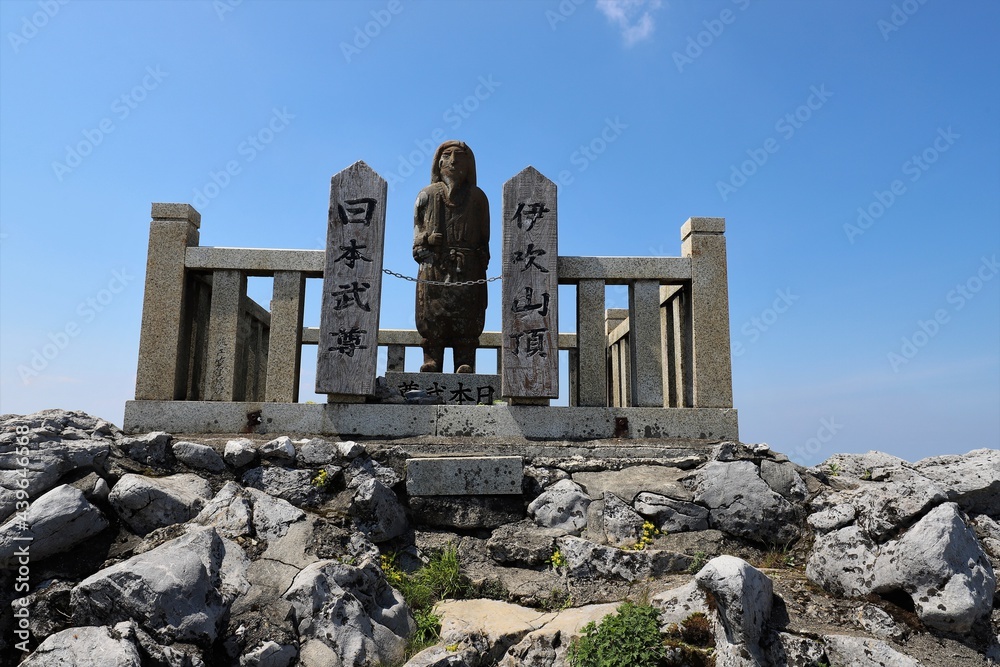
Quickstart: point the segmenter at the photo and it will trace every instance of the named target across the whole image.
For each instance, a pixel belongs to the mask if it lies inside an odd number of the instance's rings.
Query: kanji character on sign
[[[355,349],[368,349],[368,345],[361,345],[364,341],[364,337],[368,332],[357,327],[353,327],[349,330],[340,327],[337,337],[335,347],[330,347],[328,351],[337,351],[353,358]]]
[[[546,254],[546,251],[542,249],[536,249],[533,243],[529,243],[526,251],[515,251],[513,258],[515,262],[525,262],[525,266],[521,268],[521,272],[525,272],[528,268],[533,267],[544,273],[550,272],[545,268],[535,262],[536,258]]]
[[[520,354],[520,345],[522,337],[526,337],[524,351],[527,357],[538,355],[544,357],[548,355],[545,349],[545,334],[549,330],[546,328],[536,328],[520,333],[511,334],[510,336],[514,341],[514,347],[513,352],[516,356]]]
[[[345,225],[354,223],[369,226],[375,210],[376,200],[372,198],[357,198],[359,199],[346,200],[342,203],[338,205],[338,212],[341,222]]]
[[[543,202],[528,203],[518,203],[518,205],[512,220],[516,221],[518,227],[526,231],[531,231],[535,223],[543,217],[544,213],[548,212],[551,210],[546,208]],[[523,223],[527,223],[526,228]],[[527,205],[527,211],[524,210]],[[522,211],[524,215],[522,220]]]
[[[356,261],[361,260],[368,262],[373,261],[368,257],[364,256],[360,251],[367,248],[367,245],[358,245],[356,239],[350,239],[350,246],[340,245],[339,250],[345,251],[341,255],[335,258],[334,262],[338,262],[344,260],[349,268],[355,269]]]
[[[460,404],[464,404],[466,402],[473,402],[474,400],[470,393],[470,389],[464,387],[462,382],[459,382],[458,389],[451,392],[450,401],[456,401]]]
[[[527,312],[537,310],[539,315],[544,317],[547,313],[550,296],[548,292],[542,293],[542,303],[532,303],[533,293],[533,288],[530,286],[525,286],[525,298],[522,305],[519,298],[515,298],[512,307],[512,312]]]
[[[359,285],[358,280],[351,283],[338,285],[342,289],[331,293],[336,299],[336,303],[333,310],[343,310],[355,305],[367,312],[371,311],[368,303],[362,303],[361,298],[361,294],[367,291],[370,287],[370,283],[364,282]]]

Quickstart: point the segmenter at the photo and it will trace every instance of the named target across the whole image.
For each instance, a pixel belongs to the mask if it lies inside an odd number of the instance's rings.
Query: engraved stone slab
[[[502,392],[505,397],[558,397],[558,271],[557,216],[556,185],[530,165],[503,185],[503,212],[502,363]]]
[[[433,396],[439,397],[446,405],[475,405],[479,404],[492,405],[494,400],[500,400],[500,376],[495,374],[407,373],[387,372],[385,376],[388,387],[397,389],[402,393],[412,390],[422,390]]]
[[[407,461],[406,483],[407,493],[411,496],[501,495],[518,495],[522,494],[523,465],[521,456],[504,456],[500,457],[458,457],[414,458]]]
[[[377,358],[377,337],[379,318],[387,189],[387,182],[363,162],[359,161],[332,177],[318,352],[317,359],[316,393],[362,396],[374,393]]]

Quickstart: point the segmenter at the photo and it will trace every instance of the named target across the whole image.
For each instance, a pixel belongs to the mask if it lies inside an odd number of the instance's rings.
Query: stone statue
[[[461,141],[446,141],[437,148],[432,164],[431,184],[420,191],[415,204],[413,257],[420,264],[418,279],[448,283],[482,280],[479,284],[456,286],[418,282],[416,293],[416,327],[422,338],[424,361],[420,372],[443,372],[444,347],[452,347],[456,373],[474,373],[478,339],[484,328],[487,299],[486,277],[489,259],[489,207],[486,195],[477,186],[475,158],[471,149]]]

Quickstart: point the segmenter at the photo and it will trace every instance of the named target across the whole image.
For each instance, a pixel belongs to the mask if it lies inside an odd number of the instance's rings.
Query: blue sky
[[[476,152],[480,185],[490,199],[496,241],[502,183],[529,164],[559,183],[560,253],[570,255],[679,255],[679,226],[691,215],[727,218],[734,387],[743,441],[768,443],[803,463],[815,463],[835,452],[883,450],[908,459],[1000,445],[1000,93],[998,86],[1000,3],[899,0],[657,2],[652,0],[283,2],[221,0],[177,2],[3,1],[0,6],[0,412],[28,412],[51,407],[82,409],[120,423],[125,401],[133,397],[150,202],[191,202],[203,213],[201,245],[301,248],[323,247],[330,176],[361,158],[390,181],[385,267],[411,275],[412,200],[429,179],[428,155],[441,135],[466,141]],[[382,327],[413,328],[412,285],[385,278]],[[306,325],[319,324],[318,284],[309,286]],[[266,305],[270,286],[252,279],[251,295]],[[311,386],[315,353],[304,355],[303,386]],[[572,322],[572,291],[563,294],[563,327]],[[608,307],[626,306],[625,290],[611,288]],[[491,308],[486,328],[499,329],[499,311]]]

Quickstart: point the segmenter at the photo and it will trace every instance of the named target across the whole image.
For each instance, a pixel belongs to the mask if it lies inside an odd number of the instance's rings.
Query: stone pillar
[[[629,347],[630,379],[632,391],[632,405],[638,407],[664,407],[663,388],[662,347],[660,313],[660,287],[658,282],[653,280],[636,280],[629,285]]]
[[[164,203],[152,203],[150,227],[136,385],[136,400],[168,400],[183,399],[186,394],[188,338],[185,297],[185,255],[187,247],[198,246],[201,215],[188,204]]]
[[[405,372],[405,356],[406,346],[395,344],[387,346],[387,372]]]
[[[243,306],[243,301],[246,297],[247,276],[240,270],[215,270],[213,280],[209,332],[208,365],[206,381],[206,399],[212,401],[232,401],[236,399],[237,385],[237,357]]]
[[[578,362],[577,387],[578,387],[576,404],[580,406],[601,407],[608,405],[607,386],[607,337],[601,315],[605,310],[605,282],[601,280],[581,280],[577,286],[577,355]]]
[[[301,343],[306,279],[302,272],[286,271],[277,271],[275,275],[270,309],[271,313],[271,328],[269,338],[267,366],[267,378],[265,386],[265,402],[297,402],[299,393],[301,358]]]
[[[628,404],[628,392],[626,355],[622,354],[625,338],[613,344],[606,343],[607,349],[607,364],[609,376],[608,391],[610,406],[623,407]],[[606,341],[608,340],[612,332],[627,319],[628,309],[615,308],[606,310],[605,325]]]
[[[691,258],[691,298],[690,302],[692,379],[693,408],[731,408],[733,404],[729,317],[727,262],[724,218],[689,218],[681,228],[682,256]]]

